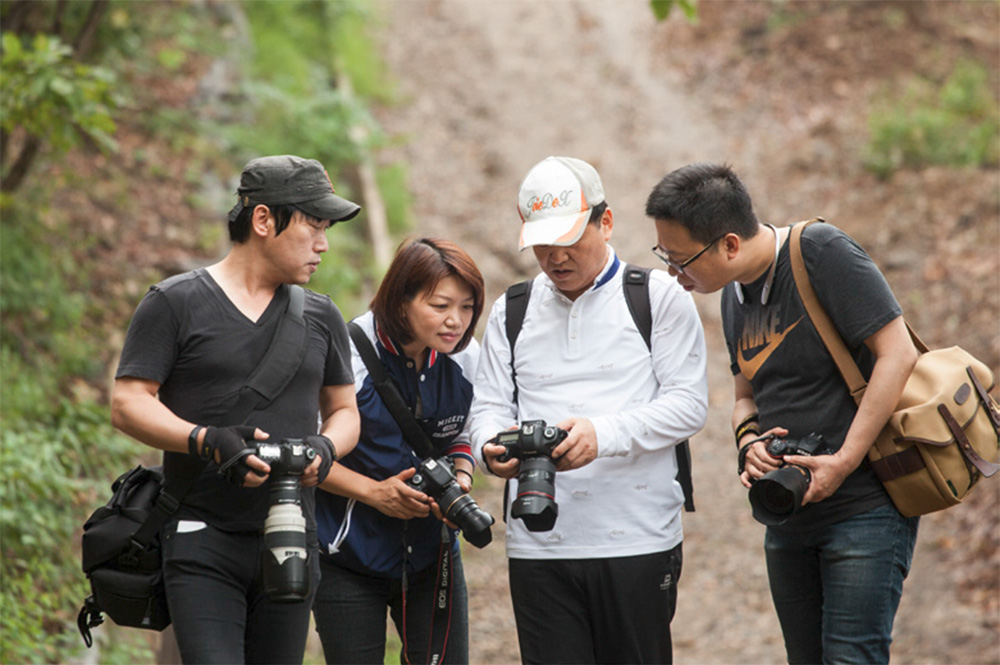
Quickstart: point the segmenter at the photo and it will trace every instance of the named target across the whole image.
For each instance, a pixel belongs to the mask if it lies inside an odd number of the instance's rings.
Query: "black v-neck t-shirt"
[[[200,269],[170,278],[150,288],[136,310],[128,330],[116,377],[132,377],[159,382],[159,398],[175,415],[201,425],[226,426],[242,424],[227,421],[227,415],[235,405],[241,388],[263,358],[288,305],[289,286],[281,285],[258,321],[251,321],[230,300],[206,270]],[[252,412],[245,422],[269,433],[272,440],[299,438],[318,432],[319,395],[323,386],[353,384],[348,333],[341,313],[328,297],[306,290],[304,316],[309,329],[308,350],[299,370],[283,392],[266,407]],[[183,518],[203,520],[223,530],[252,531],[260,528],[266,515],[269,482],[258,488],[237,487],[218,475],[215,463],[208,463],[177,514]],[[313,489],[304,490],[304,510],[310,530],[315,530]],[[164,453],[166,475],[178,473],[181,453]]]

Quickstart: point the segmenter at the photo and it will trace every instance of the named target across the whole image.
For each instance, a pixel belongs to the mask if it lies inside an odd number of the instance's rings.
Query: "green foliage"
[[[0,37],[3,90],[0,100],[4,135],[14,128],[41,136],[56,151],[85,147],[90,142],[113,148],[114,120],[128,98],[130,130],[149,131],[149,158],[139,149],[132,155],[146,177],[162,167],[162,178],[172,177],[158,155],[194,157],[189,176],[193,196],[207,163],[216,170],[264,153],[296,153],[322,160],[340,194],[352,198],[350,167],[384,140],[367,107],[371,100],[390,98],[384,69],[363,28],[368,17],[364,0],[298,0],[244,3],[254,42],[240,47],[253,61],[238,107],[219,110],[217,125],[192,118],[190,108],[173,107],[149,87],[164,77],[183,78],[205,61],[198,57],[229,47],[224,39],[206,40],[224,30],[231,12],[200,4],[146,3],[111,0],[88,65],[74,62],[67,46],[55,36]],[[75,629],[75,617],[88,588],[79,567],[78,536],[84,519],[109,495],[111,481],[151,450],[114,432],[106,405],[101,404],[108,331],[94,324],[121,294],[93,290],[114,280],[114,266],[93,266],[89,245],[110,240],[65,231],[59,214],[47,208],[53,187],[92,188],[86,173],[63,173],[64,180],[50,178],[41,159],[35,173],[46,177],[26,180],[17,197],[4,196],[0,243],[0,362],[3,374],[3,398],[0,402],[0,530],[0,615],[0,662],[66,662],[79,660],[82,643]],[[352,221],[329,230],[331,248],[309,287],[332,295],[348,318],[368,307],[360,294],[373,277],[363,221]],[[105,625],[96,630],[102,663],[152,662],[148,633]],[[390,169],[379,174],[381,186],[393,188],[388,200],[393,229],[407,225],[409,212],[402,169]],[[98,197],[111,214],[127,214],[123,188],[101,186]],[[220,229],[213,217],[210,228],[192,242],[202,248],[215,247]],[[86,3],[66,3],[66,17],[78,23],[86,13]],[[348,94],[344,76],[354,83],[354,94]]]
[[[681,10],[689,22],[693,23],[697,21],[697,0],[650,0],[650,4],[655,17],[658,21],[662,21],[669,17],[672,10],[676,7]]]
[[[237,125],[220,128],[237,152],[250,156],[291,153],[317,159],[325,165],[339,194],[353,198],[349,168],[386,141],[368,108],[372,100],[392,97],[384,66],[366,32],[364,22],[370,18],[369,5],[361,0],[289,0],[282,2],[253,2],[244,4],[254,42],[251,80],[242,85],[247,94],[249,118]],[[365,239],[363,218],[336,227],[329,232],[331,248],[308,287],[329,294],[348,317],[361,312],[366,306],[357,296],[369,275],[370,256]],[[405,220],[407,213],[398,209],[407,202],[396,196],[396,220]]]
[[[38,34],[27,41],[9,32],[0,37],[0,65],[3,71],[3,94],[0,98],[0,125],[6,133],[21,127],[30,134],[44,138],[56,149],[64,151],[79,145],[84,136],[103,148],[113,150],[116,146],[112,136],[115,126],[112,116],[119,106],[119,101],[112,91],[116,79],[109,70],[76,62],[72,59],[72,50],[55,36]]]
[[[0,340],[4,381],[2,408],[5,422],[10,414],[40,423],[51,409],[50,399],[65,392],[65,377],[95,377],[101,369],[95,351],[99,338],[83,333],[87,299],[84,293],[86,279],[75,275],[77,268],[68,254],[58,254],[44,236],[51,231],[37,224],[31,225],[20,220],[17,210],[8,209],[0,233],[0,318],[4,334]],[[68,286],[76,281],[75,288]]]
[[[958,63],[946,81],[939,86],[922,79],[911,80],[901,100],[886,92],[869,118],[870,138],[865,157],[866,166],[882,178],[901,168],[920,168],[931,165],[970,167],[996,166],[1000,161],[1000,114],[989,72],[980,63],[964,60]]]
[[[407,174],[405,166],[401,164],[394,164],[379,169],[376,177],[379,190],[382,194],[386,210],[388,224],[391,232],[399,234],[404,233],[412,227],[412,197],[406,182]]]
[[[333,174],[338,166],[357,162],[363,149],[367,149],[374,141],[366,143],[355,140],[356,128],[363,128],[369,136],[378,137],[375,124],[363,103],[324,84],[330,74],[317,67],[313,73],[318,88],[307,95],[297,95],[275,83],[257,81],[247,84],[246,90],[254,102],[254,122],[231,128],[229,135],[236,144],[253,150],[255,154],[299,154],[320,160]],[[264,134],[259,131],[260,126],[267,126],[270,130]]]
[[[89,590],[79,566],[79,556],[74,544],[83,519],[110,495],[110,483],[133,463],[138,445],[113,432],[106,409],[91,402],[76,404],[47,395],[41,402],[48,406],[44,421],[21,417],[15,412],[6,412],[0,438],[3,462],[0,468],[0,529],[4,533],[0,561],[0,604],[5,628],[0,634],[0,663],[62,662],[83,646],[75,627],[75,616]],[[35,380],[31,373],[10,373],[5,361],[5,389]],[[129,648],[123,642],[119,648],[108,645],[106,649]]]

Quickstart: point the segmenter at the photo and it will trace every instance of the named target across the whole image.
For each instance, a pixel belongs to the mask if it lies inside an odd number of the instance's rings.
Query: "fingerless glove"
[[[210,427],[206,431],[203,446],[219,452],[219,466],[218,473],[237,485],[242,485],[249,467],[244,463],[245,458],[251,455],[254,451],[246,446],[246,440],[253,440],[255,428],[251,426]]]

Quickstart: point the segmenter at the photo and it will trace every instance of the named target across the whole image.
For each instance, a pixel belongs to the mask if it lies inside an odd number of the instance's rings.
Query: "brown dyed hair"
[[[399,246],[371,304],[371,309],[378,324],[387,335],[402,344],[408,344],[414,340],[413,330],[404,316],[404,306],[422,293],[432,291],[443,278],[454,276],[463,282],[472,290],[474,302],[473,313],[469,326],[456,346],[454,352],[463,350],[471,340],[484,307],[484,280],[473,259],[461,248],[453,242],[438,238],[423,237],[404,242]]]

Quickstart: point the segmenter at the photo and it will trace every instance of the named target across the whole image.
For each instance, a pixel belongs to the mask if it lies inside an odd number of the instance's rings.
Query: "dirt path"
[[[514,203],[518,181],[530,165],[552,153],[588,159],[601,172],[616,224],[612,243],[624,259],[651,266],[652,226],[642,213],[646,194],[660,175],[689,161],[734,160],[741,148],[735,140],[724,140],[706,112],[690,101],[661,51],[654,49],[655,24],[646,1],[459,2],[452,0],[409,0],[378,4],[384,15],[384,55],[397,79],[402,104],[380,114],[385,130],[409,141],[385,156],[407,163],[420,231],[455,238],[472,253],[487,277],[489,302],[518,277],[535,272],[533,258],[515,252],[516,218]],[[708,426],[693,441],[697,514],[685,517],[685,567],[673,630],[677,663],[783,663],[780,633],[769,598],[761,548],[764,529],[751,519],[743,490],[734,477],[730,422],[731,392],[715,297],[699,298],[710,351],[710,413]],[[1000,663],[999,623],[956,595],[948,571],[941,570],[942,552],[954,539],[947,526],[947,513],[924,518],[914,566],[896,623],[894,663]],[[466,548],[466,569],[471,598],[472,662],[511,663],[519,660],[508,594],[502,525],[497,525],[493,544],[482,551]],[[500,515],[500,483],[480,478],[476,498],[495,515]],[[997,482],[984,491],[1000,491]]]

